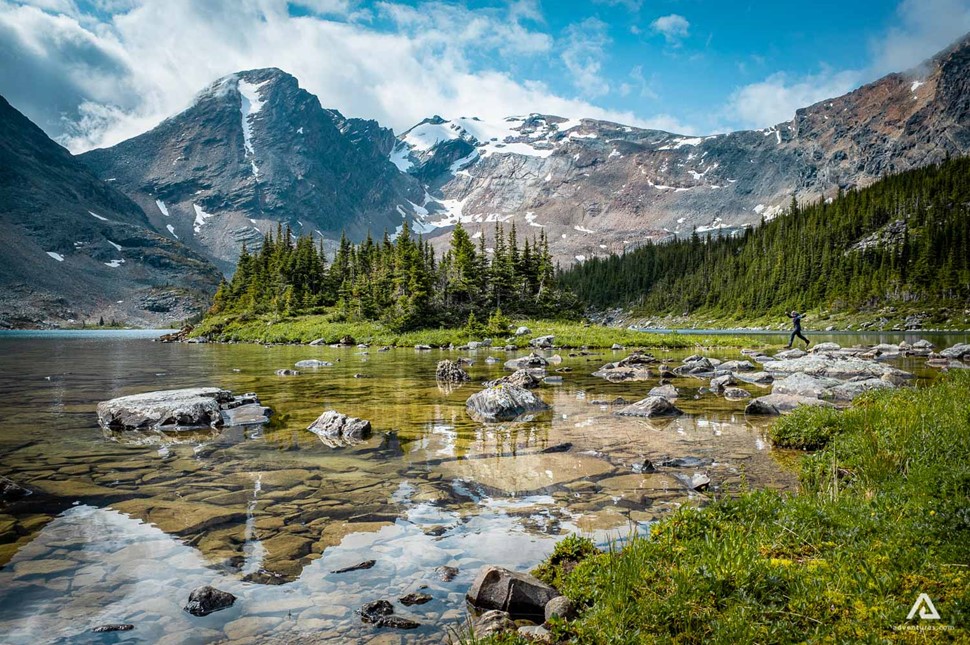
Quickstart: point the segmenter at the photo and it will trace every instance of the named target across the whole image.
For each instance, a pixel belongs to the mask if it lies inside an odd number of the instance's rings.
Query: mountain
[[[887,76],[847,94],[798,110],[793,119],[766,129],[700,137],[685,136],[588,119],[572,120],[537,114],[487,124],[475,119],[427,119],[402,135],[391,157],[397,166],[426,184],[435,201],[424,231],[455,222],[515,221],[520,226],[544,227],[556,253],[568,261],[617,252],[630,245],[698,232],[734,232],[780,213],[795,195],[801,204],[832,197],[841,189],[867,185],[886,174],[904,171],[970,152],[970,38],[965,38],[912,71]]]
[[[392,131],[372,121],[345,118],[338,111],[324,109],[316,97],[300,88],[295,77],[272,68],[241,72],[220,79],[201,92],[188,109],[168,119],[150,131],[112,147],[88,152],[79,157],[102,178],[109,179],[143,208],[154,225],[231,270],[243,243],[259,245],[263,232],[275,231],[279,222],[290,225],[297,232],[334,240],[345,230],[353,239],[363,237],[369,229],[376,235],[399,227],[410,200],[421,200],[425,193],[415,178],[400,172],[388,159],[397,142]]]
[[[201,93],[191,107],[144,134],[110,148],[88,152],[80,159],[140,204],[159,231],[171,226],[172,235],[231,270],[243,242],[259,244],[261,234],[283,223],[332,243],[345,230],[352,240],[396,229],[405,221],[441,249],[457,220],[490,238],[493,222],[515,223],[524,234],[543,228],[559,261],[569,263],[692,232],[730,234],[778,215],[795,195],[801,204],[834,197],[841,189],[867,185],[882,176],[970,153],[970,39],[965,38],[914,70],[885,77],[845,95],[798,110],[793,119],[765,129],[694,137],[600,121],[535,114],[490,122],[473,117],[426,119],[397,137],[376,122],[352,119],[324,108],[289,75],[275,69],[248,70],[221,79]]]
[[[203,310],[221,278],[217,269],[202,256],[154,232],[146,216],[136,204],[94,174],[0,96],[0,327],[20,327],[96,320],[100,317],[149,326],[182,320]]]

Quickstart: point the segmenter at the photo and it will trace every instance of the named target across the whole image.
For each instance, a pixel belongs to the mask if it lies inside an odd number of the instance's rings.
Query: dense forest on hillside
[[[508,315],[561,318],[562,312],[575,310],[575,299],[556,286],[555,272],[545,235],[519,243],[514,223],[507,233],[500,224],[495,227],[492,249],[486,249],[484,231],[479,237],[477,248],[466,230],[459,223],[452,233],[450,248],[437,258],[429,242],[413,237],[406,225],[393,240],[386,234],[379,243],[370,237],[356,246],[343,237],[332,261],[328,264],[325,252],[306,236],[294,237],[288,228],[266,236],[257,252],[243,248],[234,277],[220,286],[209,314],[329,314],[334,321],[380,321],[392,329],[402,331],[441,326],[474,326],[487,318],[500,319]]]
[[[594,258],[563,273],[559,280],[590,307],[628,306],[652,314],[703,314],[741,317],[820,307],[836,311],[862,310],[891,305],[920,307],[949,306],[966,307],[970,302],[970,158],[950,159],[941,164],[887,177],[866,188],[843,193],[830,202],[799,207],[793,201],[789,212],[738,236],[713,239],[697,236],[662,244],[644,246],[619,256]]]

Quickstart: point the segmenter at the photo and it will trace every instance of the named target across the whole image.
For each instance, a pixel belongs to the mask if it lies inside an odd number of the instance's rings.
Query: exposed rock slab
[[[485,566],[479,572],[465,598],[475,607],[480,609],[505,611],[513,618],[538,618],[544,620],[545,605],[551,600],[561,595],[556,589],[527,574],[515,572],[497,566]]]
[[[802,405],[815,406],[834,407],[831,403],[813,397],[809,397],[785,394],[772,394],[756,398],[749,402],[745,410],[745,414],[770,415],[778,415],[789,412]]]
[[[550,408],[545,402],[532,392],[524,388],[508,385],[501,385],[483,390],[470,396],[466,402],[466,409],[471,417],[477,421],[484,422],[511,421],[530,413],[543,411]]]
[[[661,396],[649,396],[620,410],[615,414],[622,416],[644,417],[648,418],[674,416],[678,416],[684,413],[667,399]]]

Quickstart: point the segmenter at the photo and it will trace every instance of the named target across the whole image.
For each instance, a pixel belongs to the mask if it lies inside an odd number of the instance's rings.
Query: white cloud
[[[861,72],[850,70],[837,72],[823,68],[818,74],[795,78],[781,72],[770,75],[763,81],[745,86],[736,91],[730,98],[726,112],[733,123],[742,128],[762,128],[792,119],[797,109],[808,106],[824,99],[839,96],[860,85]]]
[[[593,0],[595,4],[611,6],[622,6],[632,13],[636,13],[642,8],[643,0]]]
[[[565,47],[562,53],[562,59],[571,76],[571,81],[584,97],[592,97],[602,96],[610,91],[610,85],[602,74],[603,63],[606,57],[605,48],[612,42],[607,33],[608,27],[606,23],[596,18],[590,17],[579,23],[570,25],[565,31]]]
[[[543,59],[554,53],[554,39],[533,26],[541,21],[535,0],[523,0],[499,9],[473,10],[444,3],[421,4],[417,9],[381,4],[374,9],[387,27],[383,31],[355,19],[355,3],[345,3],[350,15],[342,21],[312,15],[295,18],[288,14],[286,0],[193,0],[144,1],[100,24],[89,15],[76,18],[0,0],[0,51],[14,52],[16,64],[0,64],[0,93],[74,152],[112,144],[144,131],[188,106],[196,93],[217,78],[240,70],[274,66],[296,75],[302,87],[317,95],[324,106],[335,108],[352,117],[373,118],[398,132],[433,114],[499,119],[512,114],[536,112],[609,120],[634,125],[650,123],[630,112],[604,109],[584,100],[558,95],[542,82],[517,79],[488,65],[498,59]],[[585,54],[572,59],[592,95],[596,95],[601,51],[605,44],[605,31],[597,27],[597,35],[586,46]],[[315,2],[316,9],[339,8],[343,3]]]
[[[935,54],[943,47],[970,32],[970,0],[903,0],[896,9],[899,24],[889,29],[885,35],[869,43],[873,54],[872,71],[876,74],[883,74],[895,71],[902,71],[917,65]]]
[[[675,46],[679,46],[681,39],[688,37],[690,22],[684,17],[677,14],[671,14],[657,18],[651,24],[651,28],[655,32],[663,35],[668,44]]]

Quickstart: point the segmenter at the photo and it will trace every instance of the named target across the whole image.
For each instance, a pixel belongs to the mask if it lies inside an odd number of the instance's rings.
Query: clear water
[[[553,409],[528,423],[484,425],[471,421],[463,406],[480,382],[508,373],[485,357],[512,358],[503,352],[471,351],[473,383],[452,390],[440,389],[433,380],[436,361],[458,353],[232,345],[186,345],[149,342],[157,333],[134,332],[0,333],[0,473],[35,491],[24,500],[0,510],[0,640],[11,643],[140,641],[170,643],[227,641],[441,642],[465,615],[463,596],[479,567],[492,563],[524,571],[537,564],[566,533],[583,531],[601,542],[623,538],[683,504],[704,504],[710,497],[746,487],[792,489],[796,480],[762,439],[763,422],[743,417],[744,403],[695,393],[704,381],[678,380],[686,416],[661,422],[615,417],[611,407],[592,400],[641,399],[656,381],[612,385],[588,374],[624,354],[607,351],[564,359],[564,383],[537,390]],[[259,395],[276,413],[274,424],[261,431],[232,430],[184,435],[104,434],[96,425],[95,406],[104,399],[151,390],[211,385]],[[354,447],[333,449],[303,429],[328,407],[373,421],[374,437]],[[425,586],[433,601],[408,609],[395,602],[396,612],[416,619],[423,627],[406,633],[363,625],[352,611],[371,599],[395,599]],[[181,610],[191,589],[208,583],[239,596],[234,607],[199,619]],[[643,458],[711,457],[712,466],[646,475],[637,474]],[[284,379],[273,373],[306,357],[332,361],[335,365]],[[675,475],[706,471],[716,487],[706,495],[687,491]],[[105,623],[133,623],[133,631],[93,635],[90,628]],[[838,335],[840,343],[899,341],[903,335],[879,334],[877,339]],[[372,569],[335,574],[333,570],[373,559]],[[443,565],[458,567],[458,576],[447,582],[434,570]],[[942,345],[964,342],[967,336],[927,337]],[[724,359],[740,357],[733,349],[706,352]],[[542,449],[570,442],[567,452],[543,453]],[[654,353],[675,360],[693,352]],[[928,377],[917,361],[900,363]]]

